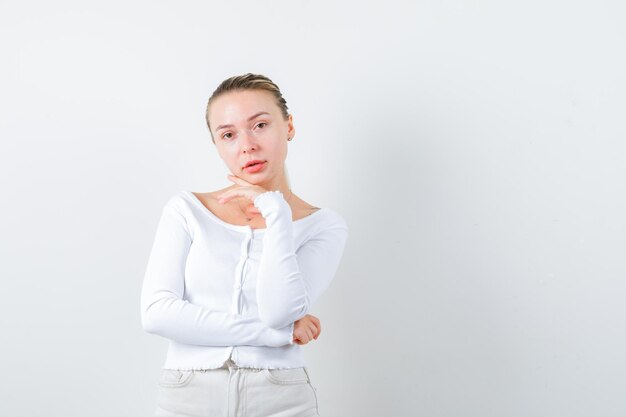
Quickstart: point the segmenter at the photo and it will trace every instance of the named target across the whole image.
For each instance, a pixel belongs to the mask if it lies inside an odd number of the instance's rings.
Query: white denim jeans
[[[230,359],[222,368],[202,370],[163,370],[158,382],[159,390],[155,417],[320,417],[319,413],[316,388],[312,385],[306,367],[286,369],[263,369],[238,367]]]

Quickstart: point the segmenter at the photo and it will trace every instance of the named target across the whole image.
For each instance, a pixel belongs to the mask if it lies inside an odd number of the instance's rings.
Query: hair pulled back
[[[272,80],[265,76],[260,74],[247,73],[242,75],[233,76],[221,82],[220,84],[212,94],[208,101],[205,114],[206,121],[213,143],[215,143],[209,120],[209,110],[213,101],[220,96],[228,92],[246,90],[262,90],[270,92],[273,96],[285,120],[287,120],[289,116],[287,104],[278,86]]]

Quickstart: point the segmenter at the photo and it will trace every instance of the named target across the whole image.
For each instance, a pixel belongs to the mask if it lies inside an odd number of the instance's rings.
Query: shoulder
[[[217,212],[219,216],[221,207],[219,207],[217,195],[221,191],[209,192],[195,192],[187,190],[181,190],[168,197],[162,209],[175,211],[182,216],[186,218],[199,218]]]
[[[196,212],[199,210],[198,206],[202,204],[196,193],[186,190],[180,190],[168,196],[162,207],[162,210],[178,215],[186,219],[197,216]]]
[[[163,207],[164,209],[167,208],[181,209],[188,204],[189,200],[189,191],[181,190],[171,195],[167,198]]]
[[[187,190],[180,190],[169,196],[166,201],[165,205],[176,205],[182,203],[180,202],[198,201],[206,203],[217,201],[216,195],[221,191],[207,192],[195,192]]]
[[[322,213],[316,214],[318,211],[326,211],[319,207],[311,204],[301,198],[297,195],[293,194],[292,197],[292,210],[295,220],[303,219],[313,215],[321,217]]]
[[[336,211],[327,207],[323,207],[312,215],[315,220],[311,225],[309,238],[314,238],[323,239],[328,238],[334,240],[344,241],[349,237],[350,229],[344,217]]]
[[[336,211],[327,207],[322,209],[325,213],[327,227],[332,227],[345,229],[347,231],[349,230],[348,223],[342,215]]]

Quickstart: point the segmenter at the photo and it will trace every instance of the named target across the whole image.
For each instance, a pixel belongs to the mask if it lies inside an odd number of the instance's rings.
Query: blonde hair
[[[265,76],[260,74],[247,73],[245,74],[231,77],[223,81],[212,94],[208,101],[205,114],[206,121],[213,143],[215,143],[209,120],[209,110],[212,103],[216,98],[225,93],[233,91],[248,90],[262,90],[270,92],[274,96],[276,103],[280,109],[285,121],[289,118],[288,108],[286,101],[283,97],[279,88],[272,80]]]

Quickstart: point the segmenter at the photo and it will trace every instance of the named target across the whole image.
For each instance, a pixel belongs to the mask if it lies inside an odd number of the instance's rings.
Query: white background
[[[352,232],[334,284],[311,311],[323,321],[320,339],[306,346],[305,353],[324,417],[367,416],[492,417],[625,416],[626,211],[625,78],[625,7],[622,1],[391,1],[377,2],[285,1],[177,2],[171,1],[31,2],[0,0],[0,174],[2,178],[0,268],[2,278],[0,416],[152,416],[155,405],[159,372],[168,341],[141,330],[138,294],[162,205],[178,190],[209,191],[228,186],[227,170],[213,147],[203,118],[207,99],[222,79],[249,71],[267,75],[281,87],[297,127],[287,161],[293,191],[314,205],[331,207],[345,217]]]

